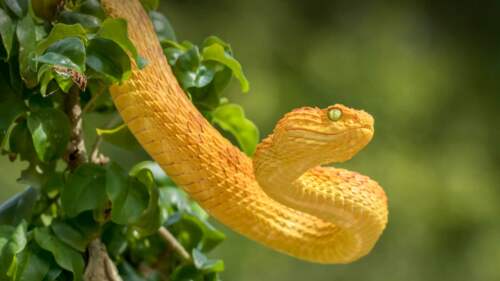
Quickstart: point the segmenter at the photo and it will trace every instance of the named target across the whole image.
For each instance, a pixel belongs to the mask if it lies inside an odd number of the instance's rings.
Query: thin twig
[[[186,250],[177,240],[165,227],[160,227],[159,232],[160,236],[167,242],[172,249],[178,253],[181,258],[185,261],[189,261],[191,260],[191,256],[190,255]]]
[[[94,106],[98,98],[101,97],[104,92],[104,90],[101,90],[94,94],[84,107],[82,111],[84,112],[82,113],[87,113],[94,109]]]
[[[100,146],[102,142],[102,135],[97,135],[92,147],[89,157],[89,161],[93,162],[94,163],[101,163],[101,160],[106,157],[102,155],[99,151]],[[115,114],[105,125],[104,127],[105,129],[109,129],[116,125],[116,124],[121,118],[119,114]]]

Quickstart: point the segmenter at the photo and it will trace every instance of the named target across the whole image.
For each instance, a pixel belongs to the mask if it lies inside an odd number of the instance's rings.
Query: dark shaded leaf
[[[85,252],[88,244],[99,235],[99,226],[93,219],[92,212],[84,212],[75,218],[63,221],[58,220],[52,223],[50,227],[54,233],[59,239],[72,247],[77,250],[81,252]]]
[[[100,2],[97,0],[84,0],[80,5],[78,11],[84,14],[92,15],[101,19],[103,19],[107,16],[101,6]]]
[[[50,252],[53,256],[58,265],[67,270],[73,273],[73,280],[77,281],[82,279],[84,264],[83,258],[80,253],[77,252],[60,240],[54,235],[51,232],[46,226],[42,228],[35,228],[34,232],[34,236],[35,240],[40,247]]]
[[[9,137],[9,146],[12,153],[18,154],[21,160],[29,161],[36,158],[36,153],[34,148],[32,139],[31,134],[28,128],[26,120],[23,120],[15,125],[12,130]]]
[[[137,222],[140,217],[146,209],[148,207],[149,197],[148,189],[137,179],[133,177],[128,177],[124,170],[115,163],[111,163],[107,168],[106,175],[106,191],[112,203],[112,208],[111,217],[112,221],[118,224],[128,224]]]
[[[4,138],[7,134],[8,130],[15,119],[25,112],[26,107],[20,95],[14,92],[4,77],[2,72],[0,75],[0,93],[1,91],[0,100],[0,142],[3,143],[4,142]]]
[[[76,37],[80,38],[85,43],[87,39],[86,32],[83,27],[79,24],[75,24],[69,25],[61,23],[54,24],[54,26],[48,36],[37,44],[36,50],[37,54],[43,54],[47,48],[56,42],[65,38],[70,37]]]
[[[15,281],[41,281],[45,278],[49,271],[51,266],[52,258],[48,252],[44,251],[35,244],[31,242],[24,251],[17,255],[18,263],[17,269],[15,275]]]
[[[0,270],[0,280],[6,280],[8,276],[13,277],[15,270],[17,266],[17,260],[15,257],[15,255],[21,252],[25,247],[27,243],[26,230],[26,223],[22,222],[16,227],[5,225],[0,225]]]
[[[23,80],[28,88],[32,88],[36,85],[37,81],[36,76],[36,64],[33,58],[35,57],[36,41],[36,29],[35,24],[31,16],[28,15],[19,21],[16,30],[17,37],[20,45],[19,52],[19,67],[21,76]]]
[[[28,117],[28,127],[31,133],[36,153],[41,161],[48,162],[56,159],[60,157],[64,154],[70,135],[70,126],[68,118],[62,111],[52,108],[44,108],[31,113]]]
[[[177,41],[175,33],[168,19],[162,14],[158,12],[154,11],[150,11],[149,14],[151,20],[154,26],[157,35],[160,41],[169,40]],[[150,1],[157,1],[155,0],[147,0]]]
[[[94,38],[89,42],[89,46],[87,48],[87,65],[97,72],[113,82],[119,82],[123,81],[129,77],[131,73],[131,69],[130,60],[127,54],[122,50],[118,44],[111,40],[100,38]]]
[[[32,211],[39,194],[38,190],[32,187],[26,188],[26,190],[15,195],[2,204],[0,206],[0,224],[17,225],[21,223],[24,220],[29,222],[31,219]]]
[[[24,16],[26,13],[28,9],[29,4],[28,0],[4,0],[4,2],[7,6],[16,16],[20,18]]]
[[[16,27],[15,23],[4,10],[0,8],[0,30],[1,40],[6,53],[5,61],[9,61],[10,55],[12,51],[13,42],[14,42]]]
[[[74,217],[80,213],[87,210],[91,210],[102,207],[106,203],[105,174],[106,172],[104,168],[100,166],[92,164],[83,164],[76,169],[69,177],[68,181],[61,194],[61,201],[62,207],[68,217]]]
[[[66,24],[79,24],[89,31],[95,31],[99,28],[101,24],[101,20],[99,18],[92,15],[85,14],[77,12],[68,11],[64,11],[60,13],[59,17],[59,21]]]
[[[109,18],[104,21],[102,25],[97,34],[99,37],[111,40],[118,44],[122,49],[130,53],[135,59],[140,69],[144,67],[146,63],[144,59],[140,57],[133,43],[128,37],[127,24],[126,20],[122,19],[113,19]]]
[[[85,47],[81,39],[77,37],[67,37],[52,44],[46,49],[46,53],[42,56],[36,59],[41,62],[46,63],[53,65],[59,65],[71,68],[81,72],[85,71]],[[54,54],[66,59],[58,59],[52,60],[48,58],[43,58],[49,54]],[[69,62],[65,61],[69,60]]]

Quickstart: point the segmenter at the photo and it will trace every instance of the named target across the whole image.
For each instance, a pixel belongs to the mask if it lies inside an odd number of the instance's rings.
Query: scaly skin
[[[348,160],[371,140],[373,133],[373,119],[369,114],[338,105],[326,109],[302,108],[293,111],[280,120],[273,133],[260,144],[252,160],[241,152],[215,130],[194,107],[178,84],[167,62],[148,17],[138,0],[101,0],[105,9],[111,16],[127,19],[129,28],[129,35],[139,51],[150,63],[142,70],[134,69],[131,78],[121,85],[111,87],[111,93],[115,104],[126,123],[141,144],[174,181],[214,217],[232,229],[271,248],[305,260],[322,263],[349,263],[369,253],[383,231],[387,222],[387,201],[384,192],[376,182],[363,175],[345,170],[318,166],[323,164]],[[337,121],[328,120],[327,113],[333,108],[341,110],[343,116]]]

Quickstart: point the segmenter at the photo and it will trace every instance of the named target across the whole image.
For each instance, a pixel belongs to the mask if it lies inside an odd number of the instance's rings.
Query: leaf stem
[[[159,233],[162,238],[167,242],[174,251],[178,253],[178,254],[182,259],[184,261],[191,261],[191,257],[189,253],[186,250],[172,234],[172,233],[162,226],[159,230]]]

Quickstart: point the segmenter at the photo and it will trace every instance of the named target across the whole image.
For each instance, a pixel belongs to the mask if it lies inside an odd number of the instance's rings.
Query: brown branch
[[[71,127],[70,143],[69,143],[66,154],[65,159],[68,164],[69,169],[73,170],[80,165],[87,162],[87,155],[83,136],[82,119],[82,109],[80,103],[80,91],[77,86],[73,86],[68,94],[66,94],[64,101],[65,112],[69,118]]]
[[[80,165],[87,162],[87,154],[83,135],[82,116],[83,113],[80,102],[80,90],[77,86],[73,86],[70,91],[65,97],[64,103],[65,111],[70,120],[71,130],[70,142],[68,146],[65,158],[69,168],[72,172]],[[103,243],[99,239],[95,239],[89,244],[88,249],[89,257],[84,276],[84,281],[123,281],[119,275],[116,267],[112,260],[108,256],[107,251]]]
[[[191,261],[191,257],[190,255],[185,249],[170,232],[166,228],[162,226],[159,230],[160,235],[177,254],[181,257],[183,261]]]
[[[89,257],[89,261],[86,268],[84,276],[84,281],[122,281],[113,262],[110,258],[108,254],[105,246],[99,239],[95,239],[90,243],[88,247]]]

